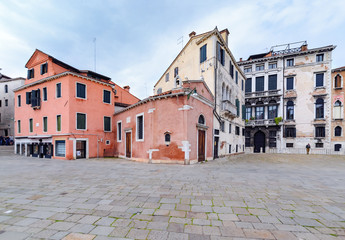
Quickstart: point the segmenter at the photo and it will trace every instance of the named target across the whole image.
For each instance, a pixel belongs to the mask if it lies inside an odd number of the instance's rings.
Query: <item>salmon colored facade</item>
[[[28,156],[67,159],[113,156],[114,142],[114,134],[111,127],[114,110],[114,85],[109,78],[90,71],[81,71],[70,66],[40,51],[36,50],[26,65],[28,69],[28,78],[23,86],[15,89],[15,149],[16,153]]]
[[[147,98],[115,114],[113,124],[116,134],[116,138],[115,151],[118,156],[135,160],[154,163],[172,163],[189,164],[208,159],[212,159],[213,103],[214,99],[212,94],[206,85],[203,81],[185,81],[182,87]],[[194,88],[197,92],[192,92]]]

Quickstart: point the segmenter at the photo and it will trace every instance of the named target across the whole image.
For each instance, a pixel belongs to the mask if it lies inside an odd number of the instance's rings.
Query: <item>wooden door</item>
[[[127,158],[131,158],[131,132],[126,132],[126,156]]]
[[[206,158],[205,153],[205,131],[201,130],[198,130],[198,160],[199,162],[204,161],[205,161]]]
[[[86,141],[81,140],[77,140],[76,143],[76,158],[78,159],[82,158],[86,158]]]

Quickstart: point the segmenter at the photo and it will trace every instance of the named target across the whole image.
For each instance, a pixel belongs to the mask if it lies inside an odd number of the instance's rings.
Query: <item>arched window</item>
[[[315,108],[315,114],[316,112],[315,118],[317,119],[324,118],[324,100],[322,98],[318,98],[316,101]]]
[[[270,102],[269,100],[268,113],[268,119],[273,119],[277,117],[278,113],[278,108],[276,104],[276,101],[275,100],[271,100]]]
[[[342,111],[342,104],[338,99],[334,104],[334,114],[333,118],[335,119],[339,119],[343,118],[341,117],[342,113],[341,115]]]
[[[161,94],[162,92],[162,88],[160,88],[157,90],[157,94]]]
[[[286,119],[290,120],[294,119],[294,105],[293,101],[288,101],[286,105]]]
[[[341,136],[342,134],[342,128],[340,126],[336,126],[338,127],[335,127],[334,132],[334,136]]]
[[[199,124],[205,125],[205,119],[203,115],[200,115],[198,121]]]
[[[8,93],[8,85],[6,85],[4,86],[5,90],[5,93]]]
[[[229,89],[227,85],[226,90],[226,100],[229,100]]]
[[[165,136],[165,142],[170,142],[171,141],[171,137],[169,133],[166,133]]]
[[[334,82],[334,88],[341,88],[342,86],[342,80],[340,75],[338,73],[335,77]]]

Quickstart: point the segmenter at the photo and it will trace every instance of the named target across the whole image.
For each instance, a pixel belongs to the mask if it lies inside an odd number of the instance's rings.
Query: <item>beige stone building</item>
[[[213,133],[213,139],[214,143],[213,154],[215,158],[222,155],[244,152],[244,83],[245,76],[239,67],[234,58],[228,45],[229,30],[225,29],[219,32],[216,27],[214,30],[197,35],[194,31],[189,35],[190,39],[163,74],[154,87],[154,94],[159,94],[163,92],[181,87],[183,81],[203,80],[211,91],[215,98]]]
[[[333,45],[310,49],[305,41],[271,47],[269,52],[250,56],[247,60],[238,62],[247,76],[246,95],[246,144],[248,152],[272,152],[305,153],[306,144],[310,143],[312,153],[333,153],[331,120],[331,95],[332,83],[331,70]]]
[[[331,112],[332,116],[331,121],[331,139],[333,146],[333,150],[338,152],[344,152],[345,144],[344,127],[345,129],[344,112],[344,98],[345,94],[343,85],[345,76],[345,66],[338,68],[332,70],[332,73],[331,106],[332,111]]]

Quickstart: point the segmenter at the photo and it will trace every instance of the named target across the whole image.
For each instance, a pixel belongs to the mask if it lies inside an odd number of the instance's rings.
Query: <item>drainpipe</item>
[[[285,94],[285,58],[283,55],[283,84],[282,91],[283,89],[282,98],[282,119],[283,117],[282,122],[283,124],[281,128],[281,134],[282,132],[281,136],[280,153],[283,147],[284,128],[285,114],[284,100]]]

